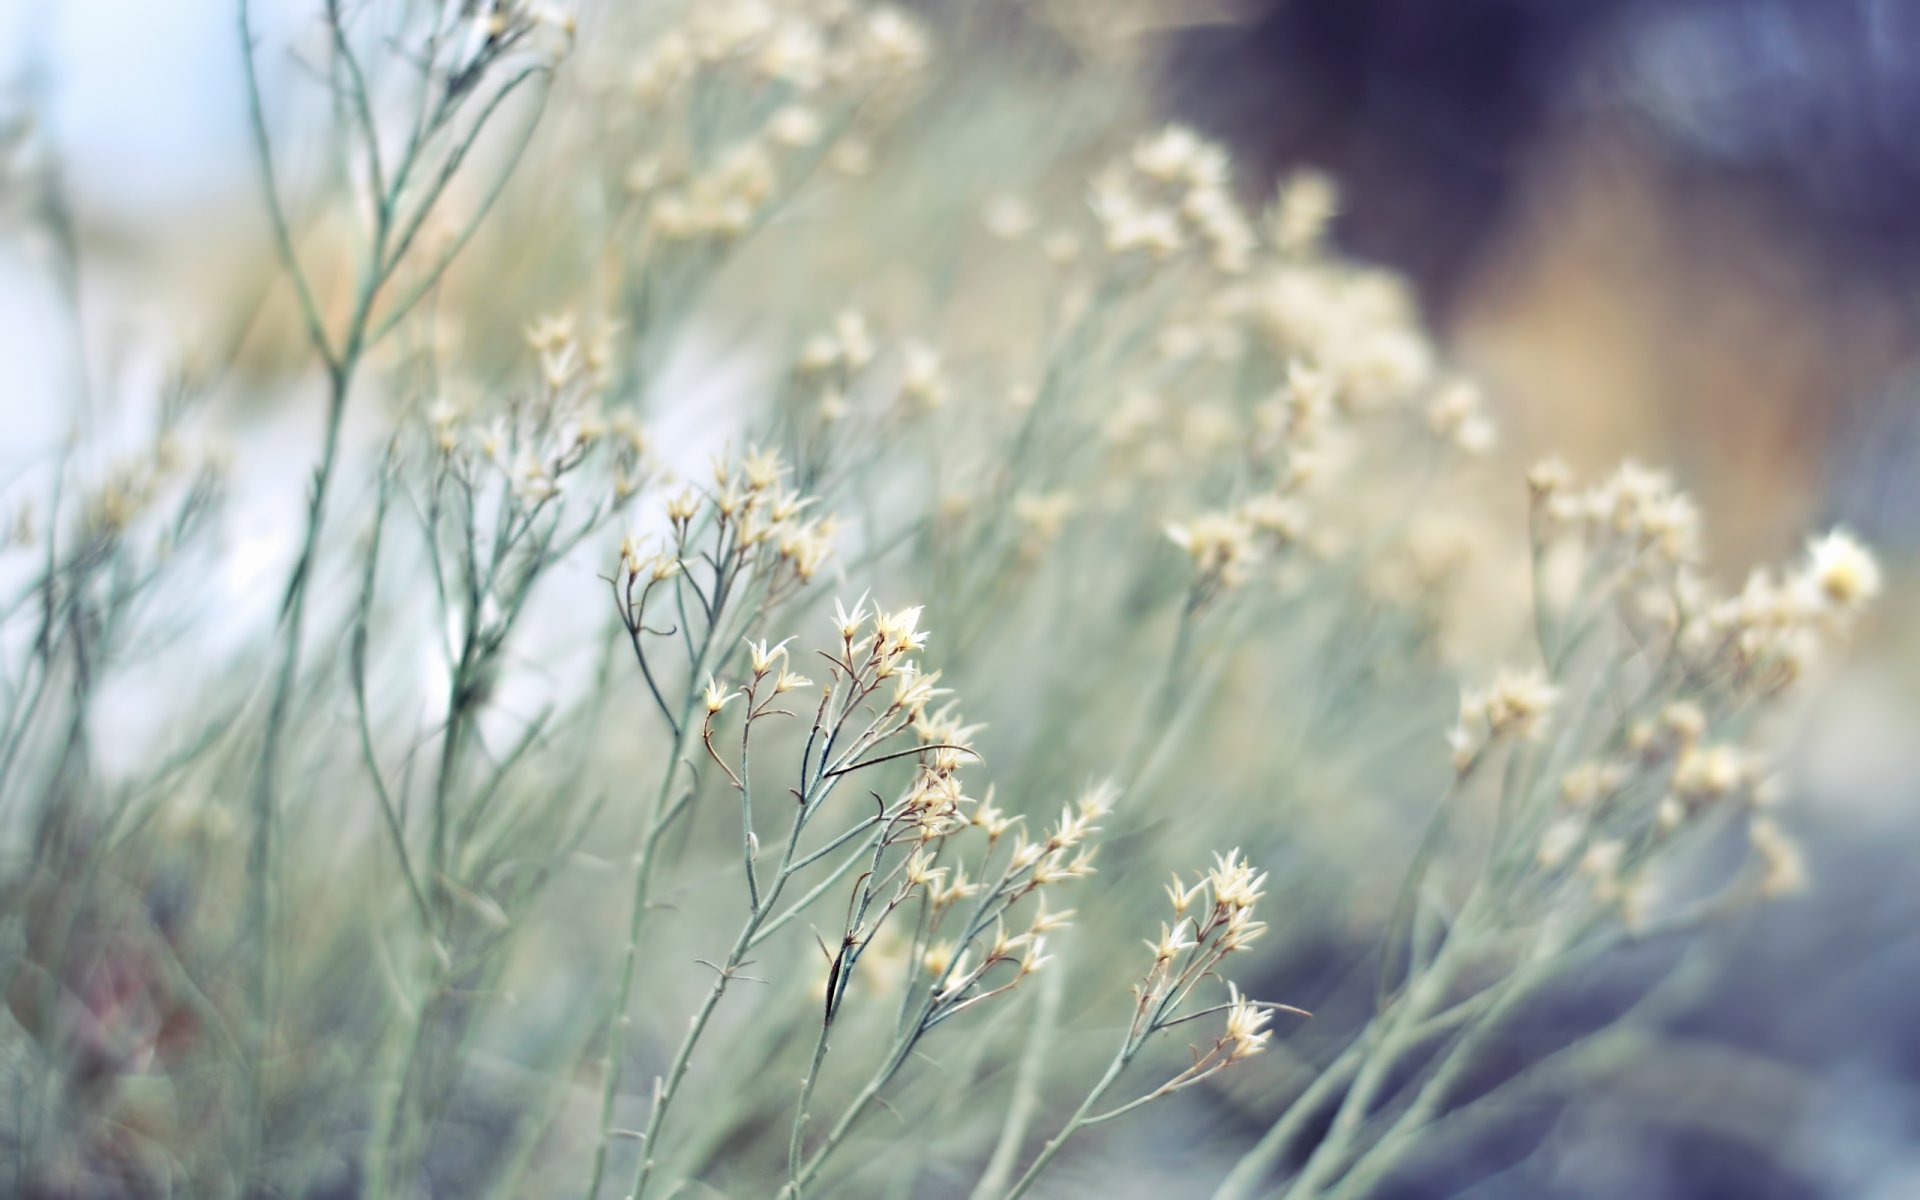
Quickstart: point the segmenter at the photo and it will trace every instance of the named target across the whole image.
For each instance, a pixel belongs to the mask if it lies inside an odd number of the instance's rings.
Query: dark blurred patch
[[[1176,54],[1167,84],[1171,109],[1209,131],[1229,138],[1261,179],[1303,162],[1331,167],[1350,187],[1341,236],[1357,254],[1398,265],[1415,276],[1432,300],[1446,302],[1500,226],[1530,154],[1566,120],[1616,121],[1679,171],[1722,186],[1731,181],[1864,273],[1912,272],[1920,259],[1920,5],[1901,0],[1277,0],[1261,7],[1250,25],[1194,31]]]

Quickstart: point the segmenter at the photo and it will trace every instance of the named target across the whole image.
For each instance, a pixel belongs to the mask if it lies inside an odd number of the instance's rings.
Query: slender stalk
[[[682,706],[669,760],[653,804],[645,838],[634,865],[627,936],[619,984],[606,1021],[608,1046],[598,1123],[598,1133],[585,1194],[588,1200],[598,1197],[612,1136],[612,1112],[619,1094],[622,1057],[639,954],[640,942],[657,848],[674,811],[666,806],[690,737],[693,691],[690,677],[687,700]]]
[[[1006,1194],[1005,1200],[1015,1200],[1024,1195],[1069,1140],[1087,1121],[1088,1115],[1117,1080],[1131,1058],[1131,1048],[1117,1054],[1102,1077],[1094,1086],[1060,1131],[1046,1143],[1041,1152]]]
[[[1022,1141],[1039,1107],[1041,1077],[1044,1072],[1048,1048],[1055,1034],[1064,996],[1066,972],[1056,963],[1056,968],[1042,979],[1037,1012],[1021,1057],[1013,1092],[998,1140],[968,1200],[992,1200],[1006,1188],[1018,1158]]]
[[[1321,1069],[1310,1086],[1290,1103],[1282,1115],[1247,1153],[1243,1155],[1213,1194],[1212,1200],[1249,1200],[1273,1173],[1308,1124],[1327,1102],[1348,1085],[1365,1059],[1365,1040],[1355,1038],[1332,1063]]]

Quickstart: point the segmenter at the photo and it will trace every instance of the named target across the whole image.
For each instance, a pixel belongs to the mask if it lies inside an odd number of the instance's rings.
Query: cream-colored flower
[[[1820,600],[1845,613],[1855,612],[1873,600],[1881,591],[1881,574],[1877,561],[1866,547],[1844,530],[1836,529],[1810,543],[1806,575]]]

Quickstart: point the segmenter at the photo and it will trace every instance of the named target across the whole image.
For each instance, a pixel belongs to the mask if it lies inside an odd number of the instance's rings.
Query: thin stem
[[[254,40],[250,20],[250,0],[238,0],[238,17],[249,106],[249,120],[256,160],[278,254],[292,281],[311,342],[324,361],[331,367],[336,361],[315,300],[295,250],[289,224],[279,196],[270,142],[266,128],[254,54]]]
[[[1107,1070],[1059,1132],[1045,1144],[1041,1152],[1006,1194],[1005,1200],[1019,1200],[1057,1155],[1067,1142],[1086,1122],[1088,1115],[1116,1081],[1132,1056],[1124,1047],[1113,1059]]]
[[[1064,996],[1066,972],[1057,962],[1055,968],[1042,978],[1037,1011],[1021,1056],[1013,1091],[999,1138],[968,1200],[992,1200],[1006,1188],[1019,1156],[1021,1145],[1039,1107],[1041,1078],[1044,1073],[1048,1049],[1055,1035]]]

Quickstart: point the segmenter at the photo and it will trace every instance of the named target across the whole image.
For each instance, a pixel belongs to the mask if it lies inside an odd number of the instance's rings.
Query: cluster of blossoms
[[[653,587],[682,575],[695,560],[707,563],[713,572],[705,587],[690,582],[702,611],[713,621],[745,578],[757,581],[761,606],[774,605],[811,581],[832,553],[837,526],[833,516],[806,517],[812,499],[782,485],[788,470],[777,450],[752,450],[735,462],[717,458],[713,465],[711,489],[689,485],[665,500],[664,513],[670,531],[657,550],[652,539],[632,534],[623,539],[616,582],[626,596],[631,632],[643,628],[641,617]]]
[[[1799,679],[1824,645],[1844,635],[1880,589],[1880,571],[1871,553],[1847,532],[1838,529],[1810,542],[1805,559],[1793,570],[1755,569],[1737,593],[1718,596],[1699,570],[1701,535],[1697,506],[1664,475],[1629,462],[1601,484],[1576,489],[1565,466],[1550,460],[1529,472],[1539,535],[1548,544],[1563,534],[1574,534],[1587,563],[1586,578],[1592,591],[1618,597],[1623,618],[1652,640],[1669,646],[1700,686],[1712,693],[1764,698]]]
[[[1475,384],[1462,380],[1455,380],[1443,385],[1435,391],[1428,404],[1427,417],[1430,429],[1436,436],[1469,454],[1482,454],[1492,447],[1495,439],[1495,426],[1487,413],[1483,396]]]
[[[1219,975],[1223,960],[1253,943],[1266,929],[1252,914],[1267,879],[1234,851],[1215,857],[1215,866],[1189,886],[1176,874],[1167,890],[1173,909],[1173,922],[1163,924],[1159,938],[1146,941],[1153,961],[1134,991],[1134,1013],[1108,1070],[1057,1135],[1053,1137],[1007,1196],[1017,1200],[1073,1134],[1194,1086],[1263,1051],[1273,1036],[1268,1028],[1275,1011],[1309,1015],[1291,1006],[1253,1001],[1228,981],[1226,1002],[1192,1011],[1182,1011],[1202,980]],[[1192,1062],[1147,1092],[1098,1114],[1092,1111],[1154,1035],[1181,1024],[1223,1014],[1222,1028],[1210,1045],[1192,1047]]]
[[[1801,567],[1784,575],[1764,569],[1754,571],[1738,594],[1717,599],[1685,575],[1675,593],[1674,622],[1676,648],[1697,673],[1741,693],[1765,695],[1798,680],[1826,643],[1844,635],[1880,589],[1879,568],[1870,553],[1847,532],[1836,530],[1811,542]]]
[[[1116,256],[1143,255],[1152,260],[1167,260],[1191,248],[1214,270],[1228,275],[1246,272],[1259,241],[1252,224],[1232,195],[1228,156],[1224,148],[1198,136],[1188,128],[1173,126],[1136,144],[1127,160],[1109,166],[1094,181],[1091,204],[1105,251]]]
[[[1466,380],[1439,378],[1435,354],[1419,324],[1417,308],[1396,276],[1349,265],[1326,251],[1323,233],[1338,201],[1330,181],[1314,173],[1285,181],[1263,227],[1266,244],[1253,234],[1239,280],[1160,334],[1158,374],[1221,367],[1232,380],[1247,379],[1246,361],[1280,365],[1269,391],[1251,404],[1251,430],[1238,413],[1196,405],[1169,406],[1151,389],[1131,389],[1106,421],[1108,443],[1138,458],[1151,476],[1170,476],[1175,456],[1237,458],[1256,489],[1250,497],[1173,524],[1168,534],[1192,559],[1200,587],[1210,590],[1244,583],[1251,565],[1271,552],[1301,543],[1322,500],[1309,504],[1306,492],[1351,455],[1345,441],[1358,430],[1357,419],[1385,408],[1420,413],[1434,436],[1467,454],[1483,453],[1494,441],[1494,427],[1478,389]],[[1150,176],[1192,181],[1222,176],[1227,168],[1217,150],[1176,130],[1144,144],[1132,165]]]
[[[162,527],[157,551],[164,556],[179,535],[181,525],[209,504],[220,488],[227,469],[224,453],[215,448],[192,456],[174,434],[162,432],[144,452],[113,462],[84,494],[80,508],[82,539],[119,539],[145,517],[158,515]],[[23,505],[14,515],[10,529],[0,536],[0,546],[34,544],[35,532],[32,508]]]
[[[1667,702],[1654,716],[1630,721],[1615,754],[1583,763],[1566,772],[1559,781],[1560,814],[1543,829],[1535,857],[1538,865],[1551,871],[1573,861],[1601,900],[1633,899],[1625,869],[1644,863],[1684,830],[1703,828],[1713,818],[1744,814],[1749,840],[1760,865],[1759,891],[1766,896],[1796,891],[1804,882],[1805,868],[1791,839],[1765,811],[1778,797],[1779,785],[1760,756],[1736,742],[1713,738],[1707,711],[1692,699]]]
[[[933,891],[927,946],[920,963],[931,983],[933,1002],[924,1023],[929,1028],[964,1008],[1004,993],[1046,964],[1045,935],[1066,925],[1074,911],[1047,909],[1043,889],[1094,874],[1092,838],[1118,795],[1112,788],[1099,784],[1065,807],[1056,825],[1042,838],[1015,833],[1003,868],[990,883],[987,865],[995,861],[995,848],[1015,823],[986,800],[967,815],[967,825],[985,833],[986,848],[979,882],[968,880],[963,868],[955,866],[952,880]],[[1036,899],[1024,932],[1010,934],[1005,923],[1014,908],[1030,895]],[[1012,966],[1012,973],[997,984],[987,984],[988,972],[1002,963]],[[956,910],[956,902],[973,897],[976,906],[968,913]]]
[[[1590,551],[1634,556],[1649,548],[1669,564],[1695,563],[1700,558],[1701,540],[1699,512],[1690,497],[1676,489],[1669,475],[1628,460],[1610,478],[1585,489],[1572,488],[1570,471],[1559,460],[1548,459],[1529,470],[1528,481],[1538,507],[1553,528],[1575,530],[1583,536]]]
[[[1300,500],[1282,492],[1260,494],[1230,509],[1203,513],[1184,523],[1169,523],[1166,533],[1171,541],[1190,556],[1196,572],[1195,588],[1205,595],[1218,588],[1233,588],[1244,582],[1249,568],[1268,551],[1284,549],[1297,543],[1307,531],[1307,509]]]
[[[1400,278],[1382,270],[1357,266],[1328,255],[1280,261],[1248,297],[1249,312],[1277,351],[1322,371],[1330,399],[1347,412],[1363,412],[1417,396],[1434,382],[1437,355],[1420,324],[1417,304]]]
[[[864,600],[849,609],[837,603],[833,620],[838,648],[824,653],[831,677],[822,691],[807,748],[826,780],[895,759],[912,759],[913,773],[894,801],[854,828],[874,830],[870,868],[855,885],[838,951],[830,959],[825,998],[830,1023],[865,954],[876,946],[884,957],[904,939],[926,990],[914,1037],[976,1003],[1004,994],[1045,964],[1045,936],[1065,925],[1072,911],[1047,910],[1043,890],[1094,873],[1092,839],[1118,794],[1108,785],[1089,788],[1044,836],[1021,834],[1018,819],[965,794],[959,772],[978,757],[970,744],[979,727],[968,724],[951,702],[936,709],[938,674],[922,671],[915,657],[927,644],[919,608],[869,611]],[[781,691],[809,685],[787,671],[784,646],[751,645],[753,680],[731,693],[710,683],[707,700],[710,750],[712,719],[737,695],[746,697],[748,723],[759,718]],[[926,901],[909,939],[890,932],[889,918],[918,896]],[[975,833],[984,841],[971,875],[954,839]],[[1027,897],[1036,897],[1023,932],[1009,933],[1007,920]],[[892,752],[884,748],[900,735],[911,735],[912,746]],[[1010,969],[1001,979],[991,974],[1004,963]]]
[[[649,227],[666,241],[732,240],[748,232],[782,191],[810,171],[814,158],[830,140],[829,161],[849,175],[870,170],[872,151],[868,141],[845,129],[855,110],[897,90],[917,74],[928,58],[928,39],[918,23],[895,7],[865,7],[841,0],[775,5],[762,0],[724,0],[691,8],[684,22],[657,37],[630,75],[630,93],[646,115],[641,143],[625,175],[628,192],[647,204]],[[721,90],[737,97],[753,97],[713,149],[710,111],[695,111],[698,103]],[[669,111],[682,112],[699,127],[689,142],[670,135],[675,123],[660,118]]]
[[[1167,889],[1174,917],[1172,924],[1163,924],[1159,939],[1146,941],[1154,960],[1142,982],[1135,987],[1136,1007],[1130,1033],[1138,1039],[1167,1024],[1201,980],[1216,972],[1223,959],[1249,946],[1265,932],[1267,926],[1254,918],[1254,906],[1263,894],[1267,875],[1256,871],[1236,850],[1215,857],[1215,866],[1188,886],[1175,874]],[[1188,1082],[1207,1066],[1214,1070],[1263,1050],[1269,1035],[1262,1030],[1269,1013],[1249,1005],[1235,990],[1227,1030],[1215,1048],[1189,1069]]]
[[[903,337],[892,352],[885,354],[863,313],[850,309],[837,314],[829,325],[805,338],[794,360],[794,380],[808,395],[822,427],[835,425],[849,414],[849,396],[858,391],[887,390],[896,400],[898,414],[927,414],[944,406],[952,391],[940,351],[923,341]]]
[[[1630,916],[1642,916],[1656,889],[1655,870],[1678,847],[1703,841],[1728,827],[1744,831],[1755,864],[1754,889],[1761,895],[1780,895],[1802,887],[1807,869],[1791,837],[1767,811],[1780,790],[1765,761],[1744,743],[1752,707],[1797,680],[1824,645],[1845,634],[1880,589],[1879,569],[1871,553],[1843,530],[1813,540],[1802,562],[1788,571],[1756,570],[1736,594],[1716,595],[1700,573],[1698,511],[1665,475],[1630,463],[1598,485],[1576,489],[1565,466],[1549,461],[1532,470],[1537,563],[1553,552],[1572,553],[1582,583],[1556,617],[1550,599],[1537,595],[1541,643],[1561,678],[1573,678],[1609,612],[1626,629],[1632,699],[1603,702],[1625,713],[1579,763],[1558,776],[1558,803],[1537,822],[1522,825],[1535,866],[1550,873],[1568,869],[1598,902],[1627,904]],[[1486,691],[1468,694],[1451,740],[1463,774],[1492,740],[1537,733],[1561,691],[1540,674],[1507,674]],[[1580,744],[1571,721],[1563,739]]]
[[[1329,175],[1313,169],[1301,169],[1282,182],[1262,219],[1262,229],[1273,246],[1282,256],[1303,257],[1320,252],[1333,219],[1338,213],[1340,199],[1338,187]]]
[[[603,418],[599,398],[605,386],[613,327],[603,325],[590,337],[581,337],[572,315],[543,318],[528,328],[525,338],[539,363],[539,385],[531,394],[517,397],[487,417],[443,394],[428,407],[425,416],[433,447],[459,476],[471,482],[482,467],[509,479],[518,504],[532,509],[558,497],[566,481],[600,448],[611,458],[613,503],[621,505],[637,492],[646,444],[645,435],[626,412]]]
[[[465,6],[471,15],[466,24],[463,52],[456,55],[449,69],[449,87],[456,90],[470,85],[490,63],[511,53],[539,46],[554,58],[562,57],[572,49],[577,35],[577,22],[573,12],[562,6],[529,0],[502,0],[497,4]]]
[[[1537,670],[1504,669],[1484,688],[1463,690],[1456,725],[1446,734],[1456,770],[1463,774],[1471,770],[1491,744],[1507,739],[1538,739],[1561,693]]]
[[[1202,513],[1188,521],[1168,524],[1167,536],[1193,560],[1197,587],[1205,591],[1243,584],[1252,565],[1268,555],[1300,544],[1310,528],[1310,511],[1303,492],[1316,478],[1320,440],[1325,431],[1331,395],[1326,376],[1313,367],[1297,360],[1290,368],[1282,385],[1256,410],[1253,452],[1271,481],[1267,489],[1231,507]]]

